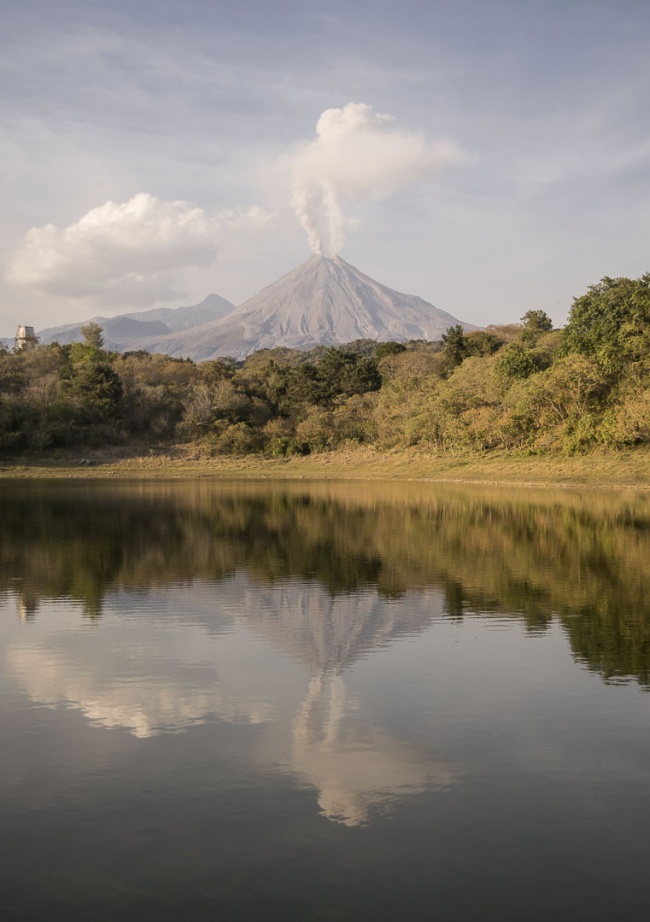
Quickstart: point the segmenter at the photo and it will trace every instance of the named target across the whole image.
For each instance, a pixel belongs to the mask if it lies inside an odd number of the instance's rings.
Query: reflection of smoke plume
[[[427,789],[445,789],[457,781],[457,771],[453,766],[431,761],[414,747],[374,728],[367,728],[364,733],[353,721],[344,727],[346,719],[357,712],[355,702],[347,703],[342,675],[320,674],[312,678],[306,698],[300,708],[293,725],[292,769],[307,778],[318,790],[318,802],[323,816],[350,827],[367,823],[373,813],[388,813],[398,798],[418,793]]]
[[[418,135],[402,132],[395,128],[391,116],[377,114],[366,104],[350,103],[343,108],[326,110],[317,122],[317,139],[299,148],[292,159],[293,183],[292,205],[308,236],[310,248],[318,255],[335,255],[343,245],[346,228],[350,223],[344,214],[341,203],[383,198],[397,190],[425,178],[442,165],[456,156],[456,148],[450,143],[431,144]]]

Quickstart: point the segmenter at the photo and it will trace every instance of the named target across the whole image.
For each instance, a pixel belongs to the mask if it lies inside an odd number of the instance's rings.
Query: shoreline
[[[641,449],[618,453],[603,453],[580,456],[517,456],[513,455],[463,456],[437,456],[414,451],[380,452],[373,449],[359,449],[285,458],[238,457],[222,456],[211,458],[202,457],[199,451],[189,448],[154,451],[131,456],[121,456],[108,450],[68,453],[54,457],[36,456],[0,459],[0,479],[158,479],[207,478],[229,480],[402,481],[534,487],[650,490],[650,450]]]

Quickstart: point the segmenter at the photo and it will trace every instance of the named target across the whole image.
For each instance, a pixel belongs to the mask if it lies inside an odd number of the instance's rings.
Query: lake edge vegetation
[[[440,342],[380,343],[364,340],[337,347],[319,346],[307,351],[283,348],[258,351],[241,362],[226,358],[199,363],[144,351],[121,353],[105,350],[101,328],[91,323],[84,327],[84,343],[40,345],[36,340],[12,351],[0,350],[0,451],[6,460],[26,451],[48,456],[57,450],[83,450],[134,444],[160,449],[193,445],[203,457],[240,456],[283,458],[365,447],[392,452],[419,450],[438,456],[541,455],[579,455],[601,450],[622,451],[650,444],[650,273],[636,279],[606,277],[574,301],[566,327],[555,331],[544,310],[527,310],[520,323],[465,332],[460,324],[449,328]]]

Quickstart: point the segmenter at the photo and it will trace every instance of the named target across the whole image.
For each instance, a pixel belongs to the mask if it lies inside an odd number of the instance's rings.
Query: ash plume
[[[299,147],[291,158],[292,188],[292,206],[306,232],[311,250],[317,255],[332,256],[339,254],[352,221],[345,215],[344,204],[361,202],[365,200],[380,200],[405,187],[428,178],[444,165],[458,157],[458,148],[450,142],[430,142],[420,135],[402,131],[396,127],[392,116],[375,113],[370,105],[350,102],[345,107],[325,110],[316,124],[316,139]]]

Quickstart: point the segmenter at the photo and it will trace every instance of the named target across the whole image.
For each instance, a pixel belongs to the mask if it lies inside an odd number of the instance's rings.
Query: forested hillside
[[[101,329],[92,323],[85,328],[85,343],[39,345],[36,341],[17,351],[0,351],[0,450],[7,452],[124,444],[197,443],[206,454],[305,454],[360,443],[390,450],[416,445],[435,452],[481,452],[499,449],[532,452],[586,452],[600,446],[618,449],[650,442],[650,277],[649,273],[637,280],[605,278],[574,301],[566,328],[556,331],[544,311],[529,310],[518,324],[465,333],[460,325],[448,329],[441,342],[377,343],[363,340],[338,348],[317,347],[309,352],[285,349],[262,350],[241,363],[227,359],[198,363],[145,352],[117,354],[104,349]]]

